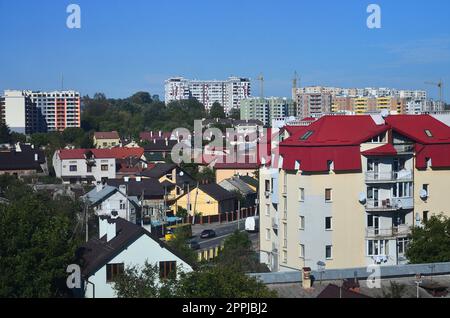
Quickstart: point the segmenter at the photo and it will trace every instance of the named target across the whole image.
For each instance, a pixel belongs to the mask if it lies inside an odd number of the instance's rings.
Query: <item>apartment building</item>
[[[280,143],[278,156],[273,156],[270,166],[260,168],[260,259],[274,271],[300,270],[303,266],[318,269],[318,262],[325,263],[327,269],[362,267],[373,264],[386,265],[403,264],[407,262],[405,255],[409,235],[413,226],[420,226],[432,215],[443,213],[450,216],[447,193],[450,186],[450,127],[428,115],[396,115],[384,117],[377,115],[361,115],[357,116],[325,116],[305,127],[289,127],[289,136]]]
[[[277,97],[261,98],[254,97],[252,98],[242,99],[240,108],[241,116],[241,120],[258,120],[262,122],[265,126],[270,126],[273,120],[289,117],[295,115],[295,110],[294,103],[291,99]]]
[[[315,117],[319,117],[327,113],[331,113],[332,97],[333,95],[328,92],[326,93],[310,93],[300,94],[296,96],[297,114],[299,118]]]
[[[239,108],[242,99],[250,97],[251,93],[251,86],[249,78],[231,77],[226,80],[191,80],[180,77],[176,77],[165,80],[165,102],[167,104],[173,101],[184,100],[191,98],[195,98],[204,105],[208,111],[216,101],[224,107],[226,113],[228,113],[234,108]]]
[[[29,134],[39,132],[63,131],[67,128],[74,127],[80,127],[80,112],[81,102],[80,93],[73,91],[48,92],[30,91],[6,90],[2,99],[2,120],[10,127],[12,131]]]
[[[21,91],[10,91],[8,90],[4,92],[4,96],[0,100],[1,122],[6,124],[10,129],[13,132],[24,134],[29,134],[37,132],[46,132],[46,125],[45,120],[39,110],[35,105],[29,95]]]
[[[337,96],[332,98],[332,104],[331,108],[333,112],[352,111],[356,114],[360,114],[375,113],[380,112],[384,110],[398,114],[403,114],[407,113],[407,100],[403,98],[393,97],[394,96],[375,97],[371,96],[365,97],[355,97]]]

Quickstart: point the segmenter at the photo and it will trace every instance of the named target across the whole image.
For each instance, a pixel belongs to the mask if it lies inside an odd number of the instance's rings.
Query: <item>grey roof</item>
[[[256,187],[257,189],[259,185],[258,180],[252,177],[248,176],[239,176],[239,180],[240,179],[247,184]]]
[[[120,192],[124,197],[128,196],[125,193],[121,193],[117,187],[108,185],[105,185],[102,190],[98,191],[97,192],[97,188],[95,188],[82,197],[85,198],[93,205],[96,205],[104,201],[111,196],[117,192]],[[129,196],[128,199],[135,207],[139,207],[139,202],[138,197],[134,196]]]
[[[131,179],[127,182],[123,179],[110,179],[106,181],[107,184],[114,187],[119,188],[120,185],[126,185],[127,189],[128,195],[133,196],[142,197],[143,193],[145,199],[164,199],[164,187],[160,184],[158,180],[152,179],[144,179],[144,178],[140,181],[136,181],[136,179]]]
[[[82,268],[82,277],[87,278],[96,272],[139,238],[143,235],[147,235],[157,243],[158,243],[160,247],[166,249],[179,258],[191,266],[194,266],[177,252],[165,243],[154,236],[143,228],[139,226],[120,218],[115,219],[107,218],[109,223],[116,223],[116,236],[108,242],[106,240],[106,235],[101,238],[92,238],[77,251],[77,260]]]
[[[21,151],[17,151],[13,148],[7,151],[0,151],[0,171],[17,170],[35,170],[39,172],[42,172],[41,164],[45,164],[46,160],[45,155],[42,150],[37,149],[33,149],[30,145],[20,144]],[[37,154],[37,162],[35,159],[35,154]]]
[[[236,198],[236,195],[226,190],[222,187],[219,185],[215,183],[212,183],[208,184],[201,184],[199,185],[199,189],[218,201],[222,201]]]
[[[240,179],[236,177],[232,177],[224,180],[219,183],[220,186],[229,191],[238,191],[243,195],[245,196],[256,193],[256,192],[249,187],[245,182]]]

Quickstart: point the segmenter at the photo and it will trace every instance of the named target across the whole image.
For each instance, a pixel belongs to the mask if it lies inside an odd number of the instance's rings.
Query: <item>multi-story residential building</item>
[[[357,116],[325,116],[305,127],[288,127],[289,137],[280,143],[278,156],[273,156],[270,166],[263,166],[260,170],[260,250],[261,261],[268,264],[273,271],[298,270],[304,267],[318,268],[318,262],[324,262],[327,269],[363,267],[371,264],[392,265],[407,263],[405,255],[409,235],[413,226],[421,226],[430,216],[442,213],[450,215],[447,197],[450,186],[450,127],[430,115],[396,115],[384,117],[377,115],[361,115]]]
[[[1,122],[5,123],[9,127],[11,131],[24,134],[29,134],[37,132],[46,132],[46,125],[45,120],[39,110],[35,105],[29,95],[21,91],[13,91],[7,90],[0,101],[1,117]]]
[[[250,80],[247,78],[231,77],[226,80],[191,80],[180,77],[166,79],[165,86],[165,102],[167,104],[173,101],[184,100],[191,98],[195,98],[204,105],[208,111],[215,102],[220,103],[224,108],[226,113],[228,113],[234,108],[239,108],[242,99],[250,97],[251,93],[251,87]]]
[[[377,97],[370,96],[362,97],[357,97],[337,96],[332,98],[332,106],[331,108],[333,112],[352,111],[356,114],[363,114],[380,112],[384,110],[395,113],[399,114],[403,114],[407,112],[407,103],[406,99],[391,96]]]
[[[80,93],[73,91],[62,91],[48,92],[30,91],[6,90],[4,94],[2,105],[3,121],[14,131],[27,134],[36,132],[57,131],[61,131],[71,127],[80,127],[80,112],[81,102]]]
[[[121,146],[121,140],[119,135],[117,131],[113,131],[111,132],[95,132],[93,138],[93,142],[95,147],[100,149],[111,148]]]
[[[298,118],[319,117],[327,113],[331,112],[332,99],[332,95],[329,93],[306,93],[304,94],[298,94],[296,97],[297,113]]]
[[[291,99],[277,97],[261,98],[254,97],[252,98],[248,98],[241,101],[240,112],[241,110],[241,120],[258,120],[262,122],[265,126],[270,126],[273,120],[293,116],[295,115],[295,110],[294,103]]]

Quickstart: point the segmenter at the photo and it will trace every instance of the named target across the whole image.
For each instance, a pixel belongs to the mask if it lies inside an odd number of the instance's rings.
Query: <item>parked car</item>
[[[193,250],[197,250],[200,249],[200,244],[196,241],[189,241],[188,243],[188,247]]]
[[[205,238],[211,238],[216,237],[216,234],[214,230],[212,230],[208,229],[208,230],[201,231],[203,232],[201,233],[200,238],[204,239]]]

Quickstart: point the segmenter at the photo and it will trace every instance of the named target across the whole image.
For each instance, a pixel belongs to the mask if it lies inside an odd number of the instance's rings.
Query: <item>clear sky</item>
[[[44,0],[0,0],[0,90],[9,89],[51,90],[60,88],[63,72],[65,88],[78,90],[84,95],[102,91],[109,97],[126,97],[139,90],[163,96],[165,79],[172,76],[202,79],[221,79],[232,75],[255,78],[262,72],[266,78],[265,95],[289,96],[294,70],[301,74],[301,85],[327,85],[349,87],[367,87],[372,86],[420,89],[427,89],[431,96],[437,97],[437,88],[425,85],[424,81],[438,81],[441,77],[446,84],[445,97],[450,101],[450,0],[244,0]],[[382,11],[382,29],[367,29],[367,6],[371,3],[380,4]],[[66,8],[71,2],[81,6],[81,29],[68,29]],[[258,83],[253,82],[253,93],[258,94]]]

